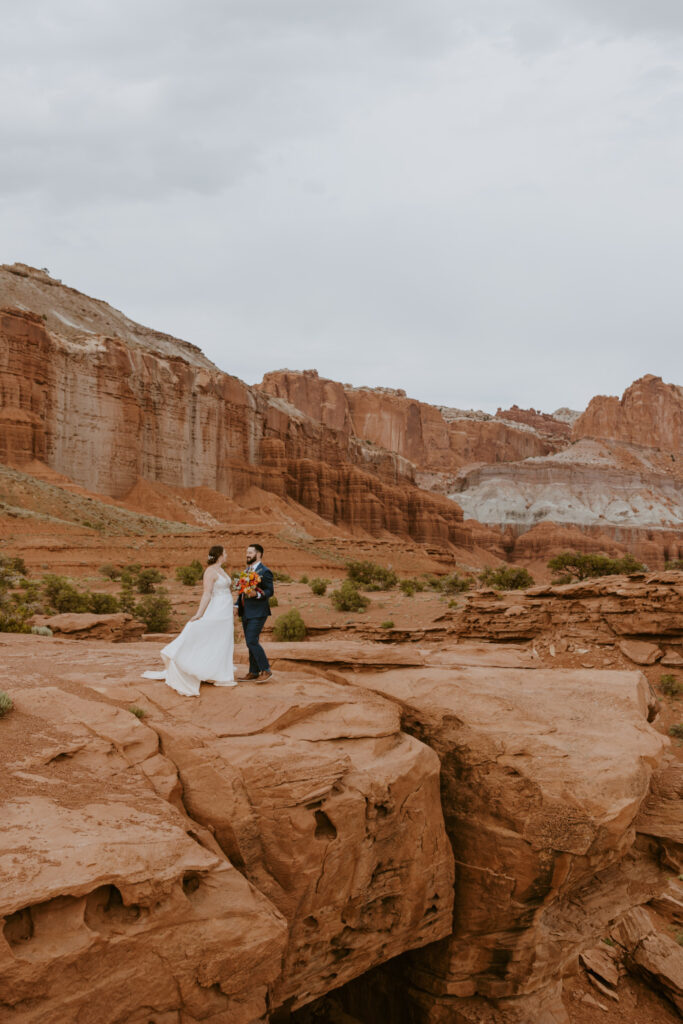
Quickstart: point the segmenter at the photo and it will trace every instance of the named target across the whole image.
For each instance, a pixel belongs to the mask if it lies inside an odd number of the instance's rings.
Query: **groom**
[[[253,543],[246,550],[247,571],[257,572],[260,577],[259,594],[255,597],[246,597],[240,593],[237,604],[238,615],[241,619],[246,642],[249,653],[249,673],[239,681],[255,680],[262,684],[272,677],[272,672],[265,652],[259,641],[259,637],[267,618],[270,614],[269,598],[274,594],[273,573],[262,564],[263,548],[260,544]]]

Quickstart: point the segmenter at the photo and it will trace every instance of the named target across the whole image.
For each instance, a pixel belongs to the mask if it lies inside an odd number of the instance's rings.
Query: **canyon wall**
[[[318,421],[399,454],[413,462],[420,473],[455,474],[462,466],[472,463],[514,461],[554,451],[566,442],[568,431],[565,423],[558,423],[556,438],[548,430],[545,437],[521,418],[518,423],[480,413],[468,413],[427,404],[407,397],[405,391],[381,388],[356,388],[319,377],[315,370],[296,372],[284,370],[265,374],[260,389],[285,400]]]
[[[59,334],[47,327],[48,315],[6,307],[0,310],[0,461],[19,468],[37,459],[93,492],[122,499],[143,479],[185,487],[205,486],[234,497],[254,486],[295,500],[332,521],[374,533],[386,530],[437,544],[469,544],[459,507],[445,498],[419,491],[414,484],[414,466],[400,455],[366,443],[325,424],[215,368],[191,346],[153,333],[148,346],[143,327],[131,338],[104,336],[72,325]],[[33,285],[48,291],[62,310],[67,300],[56,284],[46,285],[39,271]],[[0,301],[16,273],[6,268],[0,271]]]

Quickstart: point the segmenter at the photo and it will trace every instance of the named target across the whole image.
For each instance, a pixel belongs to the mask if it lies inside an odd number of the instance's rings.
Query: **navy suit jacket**
[[[263,596],[259,598],[251,598],[240,595],[238,599],[238,616],[244,619],[265,618],[271,614],[269,603],[269,598],[274,595],[274,581],[272,571],[262,564],[256,570],[261,577],[261,581],[259,589],[263,591]]]

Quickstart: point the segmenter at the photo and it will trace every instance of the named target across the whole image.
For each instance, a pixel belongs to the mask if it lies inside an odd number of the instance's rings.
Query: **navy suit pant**
[[[255,674],[270,670],[269,662],[265,652],[259,641],[260,634],[268,616],[242,618],[242,624],[246,643],[249,653],[249,672]]]

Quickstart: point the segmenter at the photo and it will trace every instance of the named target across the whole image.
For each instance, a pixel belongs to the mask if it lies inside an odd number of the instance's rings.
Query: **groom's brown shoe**
[[[258,677],[258,682],[261,683],[267,682],[271,678],[273,674],[271,670],[267,670],[260,673]]]
[[[248,681],[255,680],[259,678],[259,674],[250,672],[243,677],[239,677],[239,681]]]

